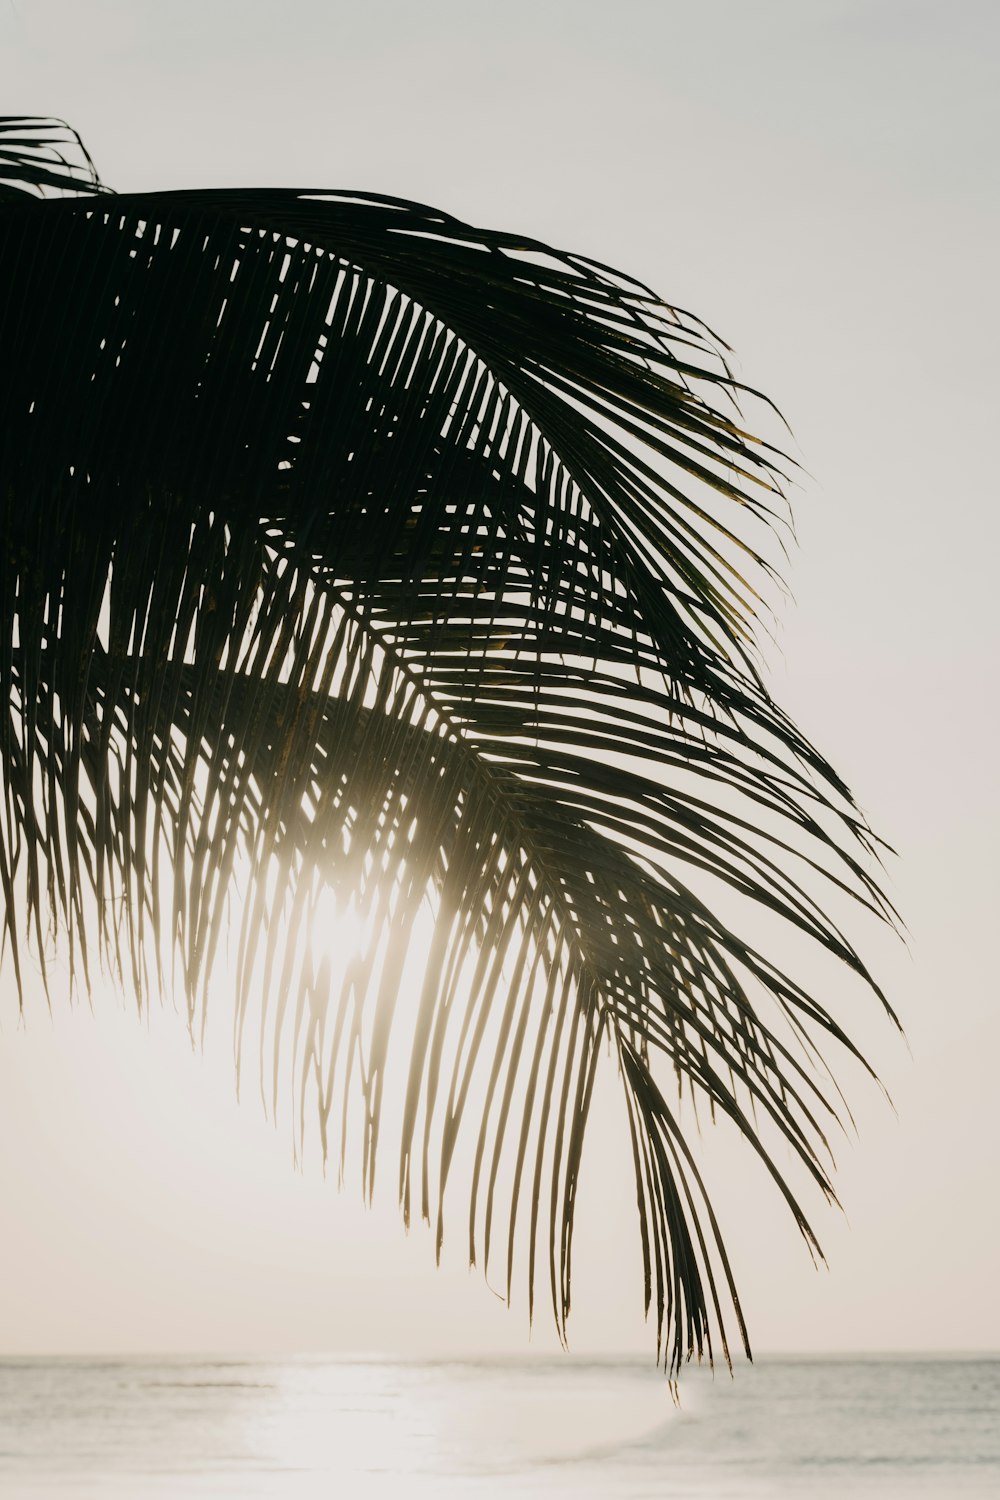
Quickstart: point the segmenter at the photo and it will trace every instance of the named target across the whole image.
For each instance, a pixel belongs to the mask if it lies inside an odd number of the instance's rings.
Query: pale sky
[[[874,1009],[850,1003],[853,1032],[891,1090],[896,1112],[856,1074],[847,1078],[860,1136],[839,1147],[837,1187],[847,1212],[813,1215],[831,1270],[817,1273],[775,1193],[715,1147],[716,1192],[755,1346],[761,1350],[1000,1349],[997,1061],[1000,1027],[994,939],[998,903],[997,482],[986,439],[996,411],[999,13],[993,3],[860,0],[609,1],[563,0],[284,1],[17,0],[0,9],[4,113],[59,114],[79,129],[105,180],[118,190],[250,184],[369,189],[429,202],[470,221],[522,232],[619,266],[704,318],[734,347],[743,377],[779,402],[809,476],[793,497],[799,541],[770,659],[774,694],[847,779],[876,828],[898,851],[887,880],[910,931],[906,950],[870,933],[866,950],[907,1029],[909,1051]],[[0,992],[0,1353],[186,1350],[523,1350],[528,1340],[522,1306],[509,1313],[464,1262],[460,1211],[443,1272],[435,1272],[429,1235],[403,1232],[388,1191],[370,1215],[319,1173],[316,1153],[295,1173],[288,1121],[266,1125],[252,1090],[235,1105],[223,1014],[202,1057],[192,1056],[181,1020],[167,1010],[143,1026],[108,993],[72,1013],[57,992],[51,1022],[37,993],[19,1024],[10,976]],[[625,1137],[596,1148],[576,1229],[573,1348],[648,1349]],[[532,1347],[552,1347],[542,1315]]]

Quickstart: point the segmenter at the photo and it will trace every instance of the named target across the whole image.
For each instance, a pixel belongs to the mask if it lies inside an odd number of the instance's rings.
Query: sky
[[[667,0],[398,2],[11,0],[0,11],[3,113],[58,114],[79,129],[106,182],[119,190],[250,184],[369,189],[431,203],[469,221],[515,230],[619,266],[705,319],[735,350],[739,374],[779,402],[805,473],[793,497],[798,537],[768,665],[774,696],[844,775],[873,824],[895,849],[886,884],[908,927],[905,945],[868,932],[865,949],[907,1030],[904,1043],[872,1006],[850,1012],[853,1031],[893,1098],[849,1077],[857,1133],[839,1146],[837,1187],[845,1209],[815,1214],[829,1269],[816,1270],[776,1196],[718,1152],[718,1199],[756,1349],[768,1351],[999,1349],[996,1071],[1000,1033],[994,930],[998,905],[996,469],[986,443],[996,406],[999,12],[989,3]],[[30,992],[20,1019],[10,975],[0,977],[0,1352],[463,1350],[521,1352],[528,1344],[523,1306],[508,1309],[462,1262],[460,1232],[437,1272],[429,1235],[404,1234],[389,1192],[363,1213],[355,1183],[340,1193],[312,1154],[295,1170],[288,1121],[268,1124],[252,1091],[235,1102],[225,1015],[214,1017],[204,1054],[192,1053],[181,1018],[167,1007],[140,1023],[126,1000],[101,990],[90,1009]],[[595,1143],[576,1235],[572,1348],[649,1350],[624,1137]],[[541,1320],[530,1347],[553,1347]]]

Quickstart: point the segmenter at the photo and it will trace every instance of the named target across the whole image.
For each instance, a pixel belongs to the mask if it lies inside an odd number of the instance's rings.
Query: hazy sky
[[[852,1024],[892,1093],[896,1114],[857,1076],[850,1081],[860,1138],[840,1146],[837,1185],[847,1212],[816,1214],[831,1270],[818,1273],[768,1184],[720,1160],[717,1196],[756,1345],[766,1349],[1000,1349],[997,1064],[1000,1034],[994,931],[998,906],[997,479],[986,437],[996,419],[999,13],[994,3],[609,0],[351,1],[11,0],[0,9],[4,113],[60,114],[79,128],[106,181],[118,189],[241,184],[366,188],[431,202],[471,221],[524,232],[620,266],[703,317],[735,347],[742,375],[781,404],[810,477],[794,497],[799,541],[771,664],[775,696],[845,775],[876,827],[897,849],[888,886],[910,929],[907,951],[876,939],[866,948],[907,1027],[910,1052],[870,1005]],[[57,994],[51,1022],[36,995],[19,1025],[9,977],[0,996],[0,1351],[523,1348],[526,1324],[463,1269],[460,1213],[445,1272],[434,1273],[428,1235],[404,1235],[390,1197],[367,1216],[310,1162],[295,1174],[288,1128],[265,1125],[255,1097],[234,1104],[224,1015],[197,1058],[176,1015],[156,1014],[147,1030],[110,995],[72,1013]],[[581,1210],[575,1259],[573,1347],[651,1347],[642,1325],[636,1227],[623,1139],[596,1151]]]

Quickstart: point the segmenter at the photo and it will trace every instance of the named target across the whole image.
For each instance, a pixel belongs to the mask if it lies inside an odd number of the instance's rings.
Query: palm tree
[[[709,329],[618,271],[514,235],[480,231],[413,202],[353,193],[264,189],[111,194],[71,129],[48,119],[0,120],[2,260],[3,790],[0,854],[7,958],[21,986],[23,949],[60,937],[79,988],[103,965],[144,1000],[176,975],[196,1028],[231,921],[237,925],[237,1053],[255,993],[260,996],[260,1060],[276,1083],[283,1044],[302,1104],[314,1096],[325,1151],[359,1104],[363,1187],[372,1190],[387,1071],[396,1070],[399,1202],[443,1229],[443,1205],[457,1150],[467,1150],[469,1259],[484,1263],[499,1244],[508,1286],[523,1263],[530,1304],[541,1277],[563,1336],[570,1304],[572,1230],[589,1107],[602,1055],[614,1060],[631,1138],[647,1301],[665,1363],[726,1347],[724,1295],[747,1339],[726,1251],[683,1127],[695,1102],[733,1123],[770,1172],[815,1253],[813,1233],[774,1156],[781,1141],[830,1198],[827,1132],[842,1105],[816,1049],[824,1041],[858,1055],[836,1020],[752,935],[776,916],[880,992],[829,907],[849,900],[892,921],[872,870],[876,842],[840,779],[768,696],[754,647],[784,503],[781,453],[746,432],[738,403],[750,400]],[[331,888],[367,933],[340,976],[306,936]],[[397,1007],[404,967],[411,980],[422,910],[434,914],[415,1010]]]

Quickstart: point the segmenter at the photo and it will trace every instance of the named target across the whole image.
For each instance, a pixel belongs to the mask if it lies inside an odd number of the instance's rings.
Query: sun
[[[308,925],[307,946],[313,967],[318,968],[324,961],[334,974],[357,960],[366,961],[375,937],[375,919],[372,911],[362,911],[355,895],[342,897],[331,884],[323,882],[315,893]]]

